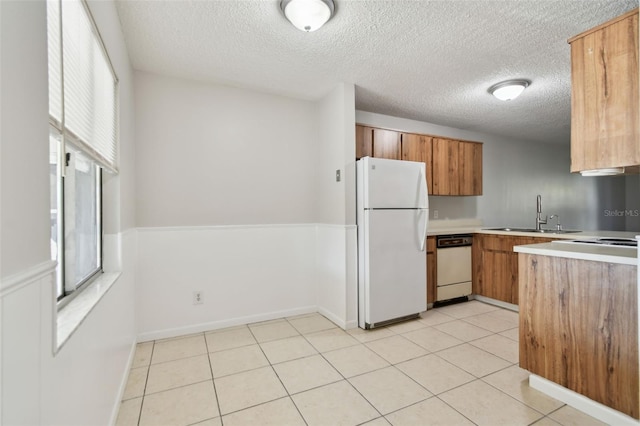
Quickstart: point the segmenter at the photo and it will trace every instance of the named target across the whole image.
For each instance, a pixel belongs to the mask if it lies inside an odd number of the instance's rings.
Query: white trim
[[[510,310],[515,312],[519,312],[519,305],[513,304],[495,299],[479,295],[474,295],[469,297],[469,299],[473,299],[489,304]]]
[[[136,229],[140,232],[175,232],[213,230],[224,230],[247,229],[276,228],[295,228],[314,227],[317,225],[313,223],[301,223],[299,224],[255,224],[233,225],[214,225],[192,226],[178,226],[156,227],[139,227]]]
[[[70,338],[102,299],[119,279],[122,273],[120,272],[104,272],[84,289],[80,294],[64,307],[57,309],[55,295],[53,301],[53,324],[54,328],[53,341],[53,355],[56,356]]]
[[[121,230],[117,232],[112,233],[111,235],[120,234],[122,238],[123,237],[128,235],[131,233],[137,233],[137,228],[133,227],[130,227],[123,231]]]
[[[564,387],[532,373],[529,377],[529,386],[551,397],[561,401],[601,421],[611,425],[640,425],[639,421],[627,415],[588,398]]]
[[[345,330],[353,329],[358,327],[358,321],[356,320],[351,320],[346,322],[346,326]]]
[[[164,232],[187,231],[220,230],[248,229],[283,228],[314,228],[312,227],[323,228],[350,229],[357,229],[357,225],[343,225],[335,224],[313,223],[300,223],[296,224],[251,224],[229,225],[213,225],[191,226],[142,227],[134,228],[140,232]]]
[[[51,260],[46,261],[28,268],[20,272],[3,279],[2,280],[0,286],[0,299],[24,287],[36,282],[55,271],[58,262]]]
[[[318,313],[319,313],[331,321],[338,326],[345,330],[349,328],[354,328],[346,326],[349,325],[337,315],[323,307],[318,307]],[[350,321],[349,323],[353,322],[354,321]],[[356,323],[357,325],[357,320]]]
[[[347,229],[352,229],[356,230],[358,225],[338,224],[317,223],[313,224],[319,228],[325,228],[342,229],[349,230]]]
[[[178,337],[184,335],[205,332],[234,326],[243,325],[264,321],[305,314],[318,312],[317,306],[307,306],[298,308],[241,317],[178,327],[141,333],[137,337],[137,342],[142,342],[174,337]]]
[[[131,345],[130,353],[128,358],[123,376],[120,383],[119,389],[112,408],[111,413],[109,424],[111,426],[115,426],[119,412],[126,387],[131,369],[134,360],[136,349],[136,341],[134,340]]]

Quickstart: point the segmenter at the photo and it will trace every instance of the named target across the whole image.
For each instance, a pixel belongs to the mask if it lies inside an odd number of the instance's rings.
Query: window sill
[[[59,351],[84,321],[89,314],[102,298],[119,278],[121,274],[120,272],[107,272],[98,277],[73,300],[68,304],[58,310],[54,307],[54,315],[56,315],[56,336],[53,349],[55,355]]]

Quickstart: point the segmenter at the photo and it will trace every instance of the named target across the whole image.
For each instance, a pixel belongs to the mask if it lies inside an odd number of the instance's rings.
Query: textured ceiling
[[[300,32],[285,19],[279,7],[279,0],[117,0],[117,6],[134,69],[171,76],[243,87],[310,100],[320,99],[340,82],[356,84],[356,109],[525,140],[568,144],[570,133],[570,50],[567,39],[638,6],[638,0],[558,0],[554,1],[504,0],[498,1],[428,0],[336,0],[336,14],[324,27],[313,33]],[[487,93],[487,87],[508,78],[527,78],[533,83],[516,101],[500,102]]]

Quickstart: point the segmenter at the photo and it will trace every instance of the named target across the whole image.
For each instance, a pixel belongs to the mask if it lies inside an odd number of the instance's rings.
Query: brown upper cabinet
[[[356,158],[368,156],[391,159],[401,159],[401,148],[400,133],[395,131],[364,126],[356,125]]]
[[[440,138],[432,138],[433,158],[433,195],[482,195],[482,143],[458,141]]]
[[[356,125],[356,159],[366,156],[424,162],[426,167],[428,189],[429,195],[482,195],[482,143],[477,142],[461,141],[419,134],[403,133],[360,125]]]
[[[460,169],[459,174],[459,195],[482,195],[483,191],[482,168],[483,161],[482,154],[482,144],[480,143],[459,141],[458,152],[459,157],[458,164]]]
[[[424,135],[401,133],[401,148],[402,160],[410,161],[423,162],[425,163],[427,177],[428,193],[433,195],[433,177],[432,172],[433,168],[432,151],[432,138],[428,136]]]
[[[359,125],[356,125],[356,159],[368,156],[373,156],[373,146],[372,142],[373,134],[373,128]]]
[[[570,39],[571,51],[572,81],[571,152],[571,172],[614,167],[631,167],[627,172],[636,173],[640,172],[640,162],[639,104],[638,91],[638,8]]]

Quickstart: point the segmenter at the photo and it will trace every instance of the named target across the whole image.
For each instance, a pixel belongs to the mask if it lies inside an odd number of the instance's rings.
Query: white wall
[[[636,175],[634,176],[627,176],[625,188],[626,188],[625,227],[628,230],[635,230],[640,231],[640,175]]]
[[[0,116],[2,121],[0,128],[1,153],[0,184],[0,227],[2,234],[0,241],[0,277],[7,277],[50,258],[48,240],[42,239],[50,233],[48,187],[41,186],[48,178],[48,94],[47,71],[46,14],[42,2],[2,1],[0,51],[2,56]]]
[[[354,85],[341,84],[319,101],[312,102],[230,87],[188,81],[136,71],[136,184],[139,261],[137,272],[137,313],[139,339],[146,340],[319,310],[341,325],[346,326],[356,298],[347,291],[355,278],[354,232],[346,224],[353,220],[355,177],[350,175],[355,154],[354,133]],[[192,303],[193,291],[204,292],[204,303],[198,306]],[[335,182],[335,169],[341,169],[343,181]]]
[[[536,214],[536,195],[541,194],[543,203],[543,215],[559,214],[564,228],[592,230],[625,230],[626,221],[604,216],[604,210],[610,208],[623,209],[631,195],[625,195],[625,177],[585,178],[569,172],[570,162],[570,147],[556,144],[535,144],[421,122],[356,110],[356,119],[358,123],[410,132],[422,133],[483,142],[483,195],[462,197],[430,196],[430,213],[433,220],[433,210],[438,210],[440,219],[481,218],[486,226],[503,226],[534,227]]]
[[[315,273],[315,223],[317,219],[318,123],[315,103],[219,85],[207,84],[136,72],[136,164],[137,224],[139,228],[139,262],[137,274],[137,311],[139,339],[144,340],[256,321],[316,310]],[[204,292],[204,304],[192,305],[193,291]]]
[[[137,225],[142,227],[306,223],[315,221],[315,196],[317,128],[314,103],[218,85],[210,85],[136,72],[136,102],[137,142],[136,147]]]
[[[122,275],[57,354],[53,356],[54,311],[53,276],[49,260],[49,238],[48,112],[46,6],[45,1],[1,1],[0,6],[1,76],[2,110],[0,115],[1,179],[0,206],[2,278],[0,289],[0,371],[2,376],[0,394],[0,423],[9,425],[20,424],[108,424],[114,420],[135,337],[133,284],[136,247],[135,230],[125,231],[134,224],[133,210],[132,171],[133,118],[129,115],[133,108],[131,71],[114,4],[110,2],[92,1],[90,5],[120,80],[121,130],[120,176],[105,181],[105,231],[123,242],[115,249],[118,259],[110,259],[109,263],[121,269]]]
[[[350,84],[341,84],[318,102],[318,110],[320,133],[320,140],[318,146],[319,181],[317,194],[319,218],[322,224],[318,226],[316,244],[318,307],[322,313],[343,327],[353,327],[357,320],[357,306],[356,293],[357,265],[355,217],[355,101],[354,86]],[[340,170],[341,176],[340,182],[336,182],[336,170]]]

